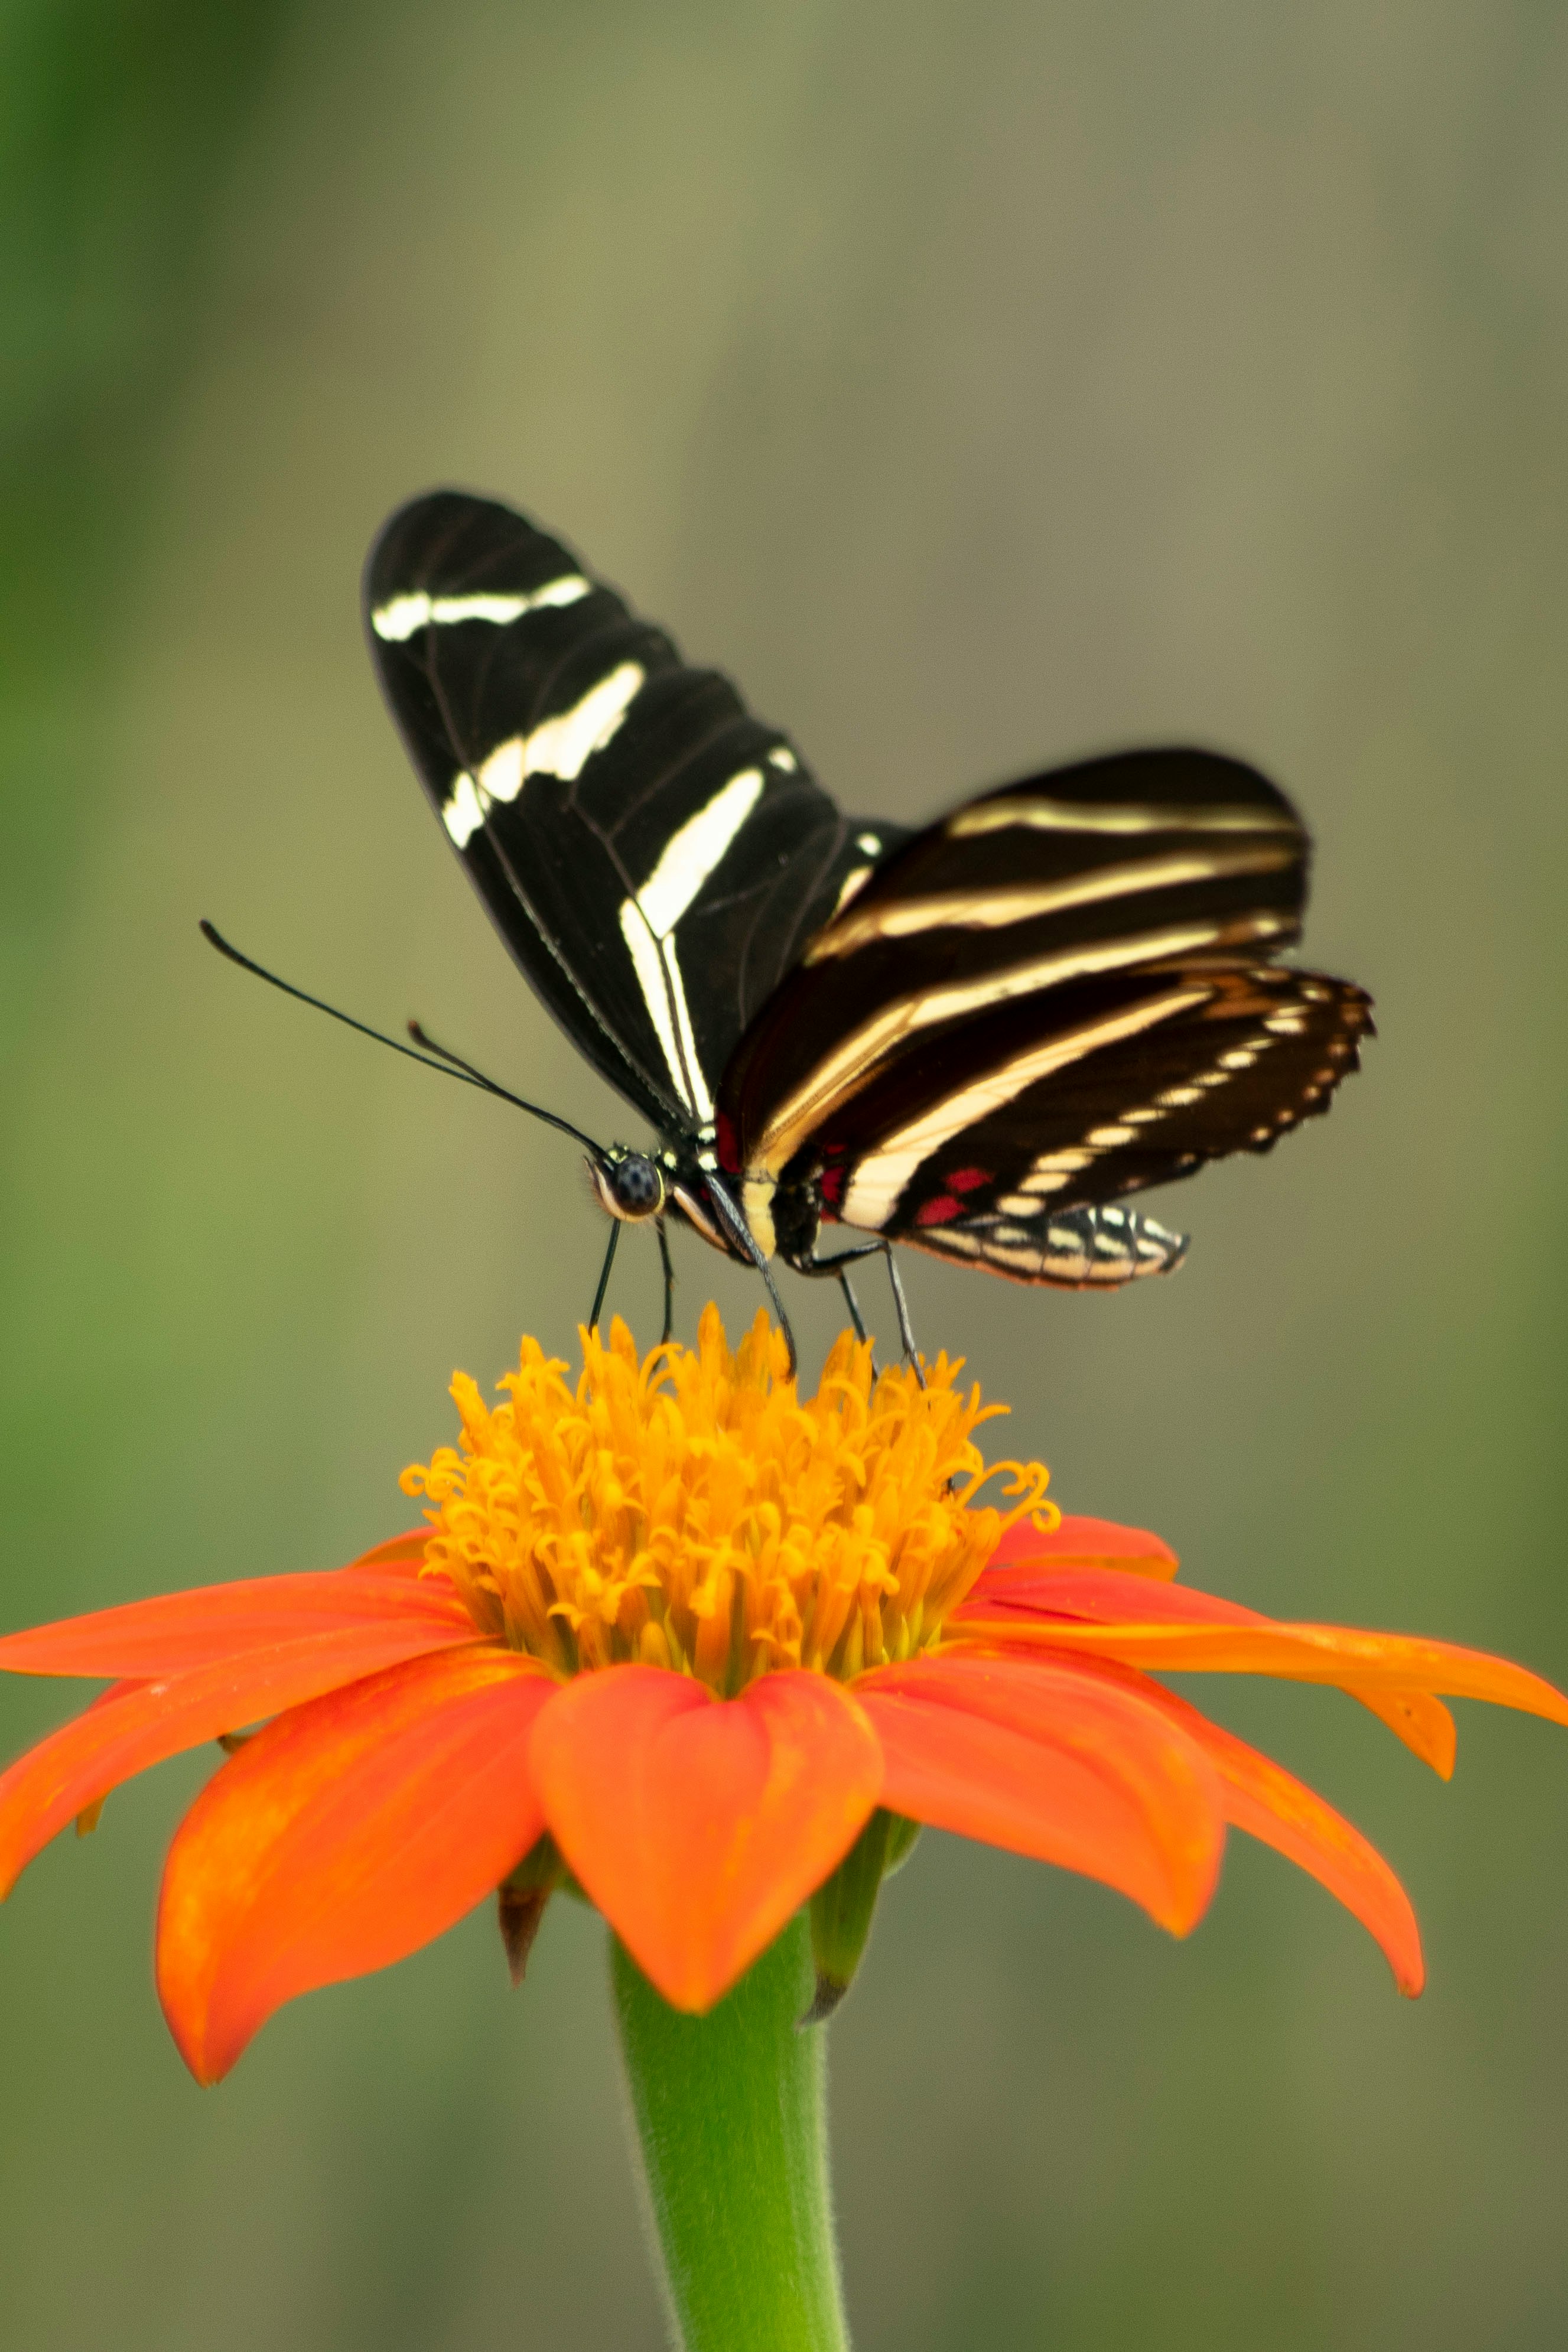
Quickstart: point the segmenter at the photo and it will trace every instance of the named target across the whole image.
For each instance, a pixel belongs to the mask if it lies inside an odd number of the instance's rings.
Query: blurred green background
[[[1161,1528],[1196,1582],[1282,1613],[1405,1626],[1500,1649],[1568,1679],[1563,1414],[1568,533],[1568,16],[1539,0],[1136,1],[1116,7],[960,0],[603,5],[8,0],[0,19],[3,779],[4,1621],[14,1624],[184,1583],[331,1564],[407,1521],[396,1471],[450,1433],[449,1372],[500,1373],[524,1325],[563,1350],[589,1299],[604,1229],[566,1144],[285,1006],[202,948],[197,916],[371,1020],[408,1015],[601,1134],[629,1129],[516,978],[430,819],[375,696],[356,617],[362,551],[395,502],[448,479],[525,503],[786,727],[851,806],[909,817],[1048,761],[1146,739],[1194,737],[1254,757],[1300,799],[1321,844],[1309,954],[1374,990],[1382,1036],[1326,1124],[1170,1197],[1195,1245],[1179,1280],[1110,1300],[1032,1292],[909,1260],[919,1330],[968,1356],[1069,1505]],[[1541,1724],[1464,1710],[1459,1779],[1445,1791],[1359,1710],[1322,1692],[1184,1685],[1339,1801],[1404,1872],[1429,1937],[1430,1992],[1403,2005],[1370,1941],[1309,1881],[1237,1839],[1211,1917],[1180,1948],[1103,1889],[932,1835],[889,1894],[862,1981],[831,2033],[837,2185],[860,2352],[1534,2348],[1568,2332],[1568,1745]],[[148,1963],[158,1855],[208,1759],[188,1759],[114,1797],[97,1837],[49,1850],[0,1920],[0,2335],[41,2352],[652,2350],[662,2339],[625,2156],[599,1923],[557,1905],[518,1998],[483,1915],[403,1968],[284,2011],[219,2092],[195,2092],[161,2027]],[[733,1319],[755,1292],[693,1241],[679,1250],[683,1328],[713,1287]],[[614,1303],[656,1336],[656,1256],[632,1241]],[[60,1716],[58,1689],[0,1692],[7,1750]],[[832,1328],[829,1300],[795,1287],[809,1360]]]

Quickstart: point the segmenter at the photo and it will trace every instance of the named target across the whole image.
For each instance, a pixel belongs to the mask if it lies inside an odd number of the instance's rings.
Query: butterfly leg
[[[665,1221],[661,1215],[656,1222],[664,1281],[664,1312],[661,1345],[668,1345],[672,1338],[673,1318],[674,1274]]]
[[[614,1218],[610,1223],[609,1240],[588,1323],[590,1332],[597,1329],[621,1229],[621,1221]]]
[[[893,1281],[895,1302],[898,1311],[901,1344],[905,1356],[914,1364],[922,1387],[925,1383],[913,1348],[907,1307],[891,1257],[889,1243],[881,1240],[853,1247],[827,1259],[805,1258],[789,1260],[796,1273],[814,1278],[835,1274],[840,1284],[857,1338],[864,1344],[868,1335],[860,1309],[845,1268],[849,1265],[878,1254],[887,1255]]]
[[[837,1273],[843,1286],[858,1337],[864,1340],[866,1334],[857,1304],[842,1269],[848,1265],[877,1254],[885,1257],[894,1301],[903,1360],[910,1365],[921,1388],[926,1385],[923,1368],[916,1347],[906,1296],[889,1240],[885,1236],[825,1259],[804,1258],[789,1260],[796,1272],[813,1277]]]
[[[906,1296],[890,1242],[885,1236],[879,1245],[885,1257],[889,1282],[893,1296],[904,1360],[914,1370],[920,1387],[926,1387],[925,1372],[915,1342]]]
[[[847,1273],[840,1268],[837,1277],[857,1340],[862,1344],[866,1343],[868,1335],[860,1309]]]
[[[710,1181],[706,1198],[736,1257],[753,1265],[763,1279],[787,1347],[789,1377],[794,1378],[798,1370],[798,1355],[792,1328],[773,1278],[769,1261],[758,1244],[741,1212],[731,1199],[722,1183]]]

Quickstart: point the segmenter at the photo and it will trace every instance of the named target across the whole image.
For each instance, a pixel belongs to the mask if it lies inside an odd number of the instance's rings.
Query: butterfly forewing
[[[1074,1026],[1077,992],[1104,983],[1114,999],[1146,969],[1196,956],[1253,957],[1275,952],[1297,937],[1306,885],[1307,838],[1289,802],[1251,768],[1210,753],[1175,750],[1113,756],[1048,773],[972,802],[908,842],[822,932],[743,1043],[724,1079],[724,1106],[738,1164],[778,1172],[839,1108],[900,1061],[921,1063],[1005,1006],[1043,1039]]]
[[[714,1090],[731,1052],[784,971],[902,831],[844,819],[779,732],[752,719],[725,677],[685,666],[665,634],[641,622],[564,547],[506,507],[450,491],[418,499],[392,518],[371,553],[364,587],[369,636],[384,690],[429,795],[516,961],[585,1055],[667,1136],[700,1136],[712,1118]]]

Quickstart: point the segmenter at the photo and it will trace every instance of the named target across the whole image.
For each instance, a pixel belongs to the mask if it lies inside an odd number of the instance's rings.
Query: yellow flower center
[[[693,1674],[725,1696],[768,1670],[804,1666],[843,1678],[934,1646],[945,1616],[967,1593],[1005,1526],[1043,1507],[1047,1474],[1040,1465],[985,1465],[972,1437],[979,1423],[1003,1410],[953,1386],[963,1363],[939,1357],[921,1387],[912,1369],[872,1371],[870,1349],[845,1333],[831,1350],[815,1397],[799,1400],[783,1339],[762,1316],[732,1353],[715,1306],[702,1314],[696,1349],[664,1346],[640,1360],[629,1330],[616,1318],[607,1344],[584,1331],[584,1369],[574,1387],[531,1338],[501,1385],[510,1399],[491,1411],[465,1373],[451,1384],[462,1423],[461,1444],[403,1473],[403,1491],[429,1499],[426,1570],[448,1572],[478,1625],[568,1675],[636,1660]],[[980,1486],[1006,1472],[1010,1508],[972,1507]]]

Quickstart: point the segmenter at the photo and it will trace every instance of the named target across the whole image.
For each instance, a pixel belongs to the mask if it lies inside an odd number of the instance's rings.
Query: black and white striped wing
[[[370,643],[384,695],[431,800],[515,960],[579,1048],[663,1134],[700,1137],[711,1122],[717,1079],[739,1038],[816,933],[904,830],[843,818],[783,735],[751,717],[727,678],[685,666],[668,635],[638,619],[564,547],[507,506],[446,490],[407,504],[384,527],[367,562],[363,594]]]
[[[1290,803],[1251,768],[1204,751],[1153,751],[1094,761],[985,795],[914,838],[826,925],[738,1049],[720,1094],[721,1160],[742,1172],[816,1180],[829,1215],[1024,1279],[1096,1283],[1163,1269],[1180,1253],[1176,1236],[1102,1205],[1239,1150],[1264,1150],[1303,1117],[1325,1109],[1371,1019],[1363,991],[1273,961],[1299,935],[1310,845]]]

